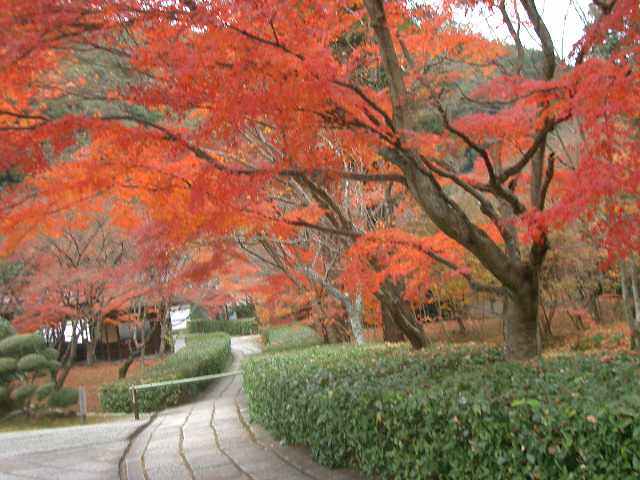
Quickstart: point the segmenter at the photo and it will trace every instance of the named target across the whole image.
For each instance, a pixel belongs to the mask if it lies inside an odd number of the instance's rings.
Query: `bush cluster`
[[[250,335],[258,333],[258,324],[256,320],[252,318],[245,319],[229,320],[207,319],[191,319],[188,323],[188,333],[200,333],[223,332],[233,336]]]
[[[298,349],[318,345],[322,343],[321,337],[310,327],[303,325],[293,325],[289,326],[268,328],[263,332],[264,352],[276,352],[293,349]]]
[[[57,359],[58,351],[47,346],[43,338],[39,333],[29,334],[18,334],[7,320],[0,318],[0,411],[7,411],[21,410],[28,414],[35,410],[43,410],[47,406],[51,408],[67,408],[77,404],[78,390],[59,387],[55,384],[56,377],[61,366]],[[36,386],[39,378],[49,376],[51,381],[40,387]]]
[[[401,347],[370,346],[366,347],[321,347],[249,358],[244,367],[244,385],[252,418],[290,444],[308,444],[318,462],[333,467],[353,465],[367,475],[398,479],[513,479],[587,479],[640,478],[640,357],[622,354],[613,358],[580,355],[552,358],[530,365],[504,362],[498,350],[461,348],[415,353]]]
[[[113,383],[102,386],[100,390],[100,399],[102,410],[110,412],[131,412],[129,386],[134,383],[139,384],[152,383],[218,373],[222,372],[227,365],[231,355],[229,334],[221,333],[189,336],[186,346],[176,353],[167,357],[163,362],[146,369],[143,375],[130,379],[119,380]],[[206,387],[207,382],[165,386],[136,392],[141,411],[157,411],[168,407],[177,405],[194,396]]]

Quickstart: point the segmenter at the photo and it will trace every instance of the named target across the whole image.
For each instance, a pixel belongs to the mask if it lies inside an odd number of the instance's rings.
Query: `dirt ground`
[[[113,382],[118,379],[118,370],[124,361],[106,362],[98,362],[91,366],[81,363],[76,364],[71,370],[65,382],[65,386],[73,388],[77,388],[82,385],[85,387],[87,395],[87,410],[90,412],[100,412],[99,391],[101,385]],[[129,369],[127,377],[135,377],[142,369],[140,360],[136,360]],[[160,359],[153,357],[145,359],[145,367],[149,367],[157,363]]]
[[[584,329],[578,329],[574,323],[568,318],[561,316],[552,323],[552,335],[543,337],[543,353],[552,355],[556,353],[571,351],[584,351],[605,349],[609,351],[624,350],[629,348],[629,327],[625,322],[620,320],[602,324],[587,323]],[[438,322],[426,324],[424,328],[428,343],[480,343],[492,345],[502,345],[503,339],[501,319],[496,318],[487,318],[483,319],[464,319],[465,332],[460,331],[460,324],[454,321]],[[368,328],[365,334],[368,342],[382,341],[382,328]]]

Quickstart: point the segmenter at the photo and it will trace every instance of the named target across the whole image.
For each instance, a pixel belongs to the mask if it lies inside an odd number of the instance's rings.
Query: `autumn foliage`
[[[435,270],[463,279],[471,288],[505,298],[505,347],[510,359],[536,355],[541,276],[551,233],[584,218],[612,260],[638,251],[638,84],[639,8],[636,0],[603,1],[568,62],[556,57],[552,39],[534,0],[412,2],[371,0],[359,1],[111,1],[5,0],[0,28],[0,170],[16,169],[26,177],[19,185],[5,188],[1,226],[5,252],[27,252],[45,238],[60,239],[65,231],[86,230],[97,221],[86,213],[108,217],[110,228],[129,245],[127,262],[69,274],[51,260],[38,260],[23,319],[32,327],[48,322],[44,317],[69,315],[68,306],[51,300],[61,281],[113,288],[99,311],[106,312],[118,298],[145,295],[165,300],[197,290],[215,308],[236,295],[249,295],[274,317],[299,317],[342,325],[346,335],[360,341],[363,324],[395,325],[417,348],[425,344],[424,332],[412,317],[413,305],[426,302]],[[487,39],[456,24],[454,10],[481,5],[502,19],[513,44]],[[524,48],[518,32],[526,24],[542,47],[533,53]]]

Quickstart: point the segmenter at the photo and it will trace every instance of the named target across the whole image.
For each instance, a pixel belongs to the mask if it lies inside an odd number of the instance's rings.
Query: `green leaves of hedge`
[[[15,335],[9,336],[0,341],[0,356],[11,357],[21,356],[42,351],[46,346],[41,335],[37,334],[26,334],[24,335]]]
[[[274,352],[287,350],[304,348],[321,344],[322,340],[318,334],[311,328],[305,325],[290,325],[292,326],[277,327],[266,329],[263,335],[265,345],[264,352]]]
[[[233,336],[251,335],[258,333],[258,322],[254,319],[221,320],[209,319],[191,319],[188,324],[188,329],[189,333],[200,333],[223,332]]]
[[[48,369],[50,361],[44,355],[36,353],[24,355],[18,362],[17,365],[19,370],[23,372],[39,372]]]
[[[468,348],[417,353],[398,347],[371,346],[362,348],[348,347],[321,347],[248,359],[244,367],[244,385],[252,417],[288,443],[308,445],[320,463],[331,466],[355,465],[368,476],[399,479],[434,478],[475,479],[548,478],[581,479],[640,478],[640,357],[621,355],[607,364],[590,356],[558,357],[533,366],[504,362],[499,351]]]
[[[222,372],[228,363],[231,355],[229,334],[221,333],[215,333],[207,335],[196,335],[197,339],[191,339],[183,349],[174,354],[169,356],[161,363],[147,369],[142,377],[119,381],[103,386],[100,391],[100,401],[103,410],[111,412],[131,412],[129,387],[132,383],[143,384],[186,378]],[[155,411],[176,405],[194,396],[207,386],[205,382],[198,383],[164,386],[138,392],[138,398],[141,411]]]
[[[4,376],[12,373],[17,370],[17,360],[13,358],[9,357],[0,357],[0,378]]]
[[[63,389],[53,391],[48,397],[47,403],[50,407],[59,408],[65,408],[73,405],[78,402],[79,393],[76,389],[66,388],[61,388]]]
[[[14,329],[9,321],[1,317],[0,318],[0,340],[2,340],[10,336],[15,335],[15,329]]]

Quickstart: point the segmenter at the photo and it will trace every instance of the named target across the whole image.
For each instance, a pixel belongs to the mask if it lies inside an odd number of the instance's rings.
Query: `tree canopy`
[[[347,312],[356,338],[363,309],[382,321],[385,312],[417,348],[426,339],[410,315],[411,304],[425,299],[433,272],[443,268],[475,288],[506,297],[505,346],[510,359],[536,355],[540,273],[550,246],[549,233],[579,218],[590,218],[590,228],[613,259],[638,250],[638,67],[640,8],[635,0],[595,1],[599,13],[576,46],[570,62],[560,60],[535,0],[447,0],[425,3],[373,0],[324,2],[277,0],[232,2],[211,0],[148,1],[5,0],[0,27],[0,170],[16,170],[26,177],[17,185],[5,187],[1,225],[6,253],[42,235],[59,238],[67,228],[87,228],[78,213],[70,221],[67,211],[106,212],[115,226],[142,240],[141,258],[190,251],[189,281],[211,280],[270,302],[287,298],[324,316],[338,308]],[[501,18],[514,43],[511,47],[475,34],[455,23],[453,10],[482,5]],[[523,48],[520,32],[525,25],[533,31],[541,49],[535,56]]]

